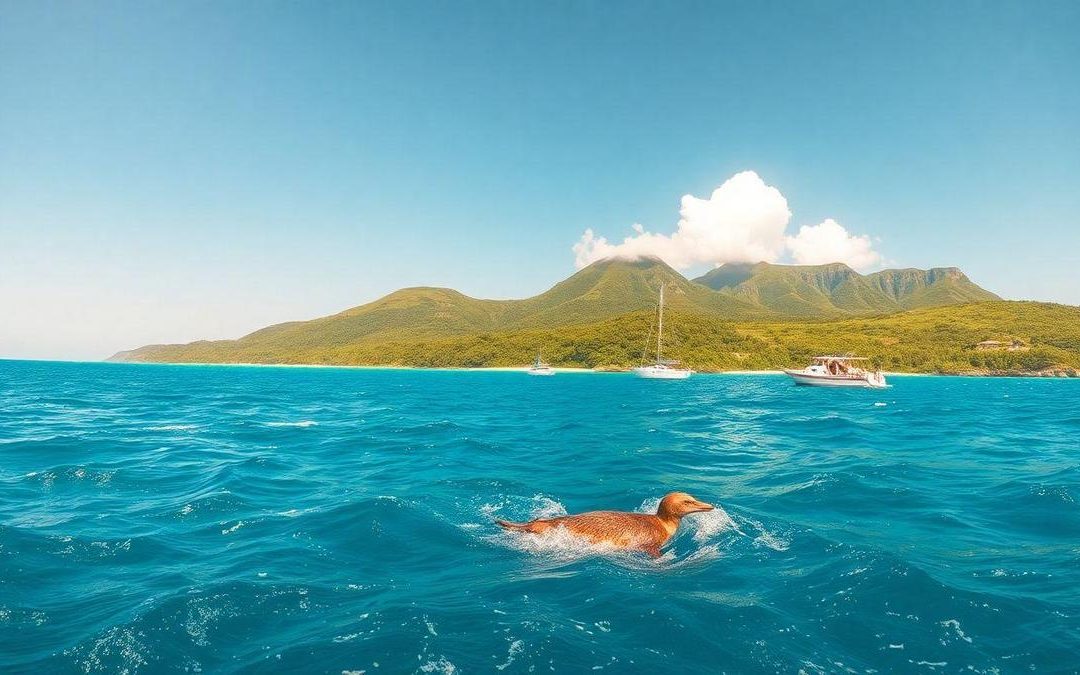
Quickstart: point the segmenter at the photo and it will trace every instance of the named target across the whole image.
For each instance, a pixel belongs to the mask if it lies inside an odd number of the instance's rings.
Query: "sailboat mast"
[[[657,355],[656,359],[658,365],[661,363],[662,336],[663,324],[664,285],[663,283],[662,283],[660,288],[659,303],[658,335],[657,351]]]

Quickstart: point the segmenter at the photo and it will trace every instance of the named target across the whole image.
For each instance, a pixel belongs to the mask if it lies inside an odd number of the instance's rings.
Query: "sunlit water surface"
[[[684,382],[639,380],[625,375],[560,374],[548,379],[509,373],[0,362],[0,671],[157,671],[576,672],[595,669],[618,672],[1075,671],[1080,658],[1080,381],[895,377],[888,391],[797,388],[779,376],[698,375]],[[548,538],[502,533],[492,521],[597,509],[645,510],[672,489],[686,491],[723,508],[688,519],[660,560],[592,548],[561,534]]]

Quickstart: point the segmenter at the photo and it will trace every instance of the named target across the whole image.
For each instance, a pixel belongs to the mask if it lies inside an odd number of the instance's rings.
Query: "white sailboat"
[[[542,361],[542,356],[539,352],[531,367],[526,371],[528,375],[535,376],[551,376],[555,374],[555,370],[548,364]]]
[[[686,379],[692,374],[693,370],[677,368],[678,361],[666,360],[662,358],[663,319],[664,297],[664,285],[662,284],[660,290],[658,309],[658,328],[656,354],[655,362],[648,365],[643,364],[632,371],[639,377],[649,379]]]

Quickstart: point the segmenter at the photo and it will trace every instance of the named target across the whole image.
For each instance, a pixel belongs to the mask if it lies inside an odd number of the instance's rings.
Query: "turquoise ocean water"
[[[644,381],[623,375],[573,375],[533,378],[517,373],[0,362],[0,672],[552,672],[1076,672],[1080,666],[1080,381],[896,377],[884,392],[796,388],[781,376],[699,375],[685,382]],[[689,518],[662,559],[606,554],[566,539],[503,534],[491,520],[607,508],[645,510],[671,490],[684,490],[723,508]]]

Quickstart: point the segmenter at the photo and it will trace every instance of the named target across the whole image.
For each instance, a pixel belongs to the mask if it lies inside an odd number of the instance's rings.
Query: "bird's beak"
[[[705,502],[695,500],[693,506],[694,508],[692,512],[705,512],[709,511],[714,510],[714,506]]]

